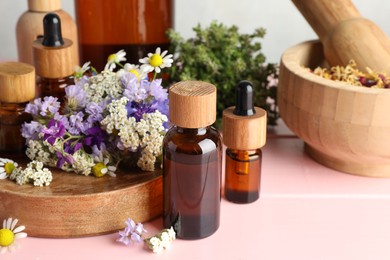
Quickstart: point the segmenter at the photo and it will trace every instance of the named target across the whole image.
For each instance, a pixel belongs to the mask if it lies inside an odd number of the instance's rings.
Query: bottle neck
[[[210,126],[199,128],[186,128],[178,126],[176,126],[177,132],[183,134],[201,135],[204,135],[210,127]]]

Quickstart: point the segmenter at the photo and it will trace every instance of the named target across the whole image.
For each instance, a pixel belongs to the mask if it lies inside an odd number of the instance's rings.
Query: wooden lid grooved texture
[[[198,81],[182,81],[172,85],[169,89],[170,120],[175,125],[186,128],[199,128],[212,125],[216,119],[216,107],[217,91],[214,85],[206,82]]]

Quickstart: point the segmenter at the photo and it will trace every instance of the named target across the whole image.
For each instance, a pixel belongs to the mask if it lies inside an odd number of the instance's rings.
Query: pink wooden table
[[[303,142],[288,135],[276,138],[269,138],[263,152],[263,166],[261,198],[256,203],[245,205],[238,205],[222,200],[221,227],[213,236],[202,240],[190,241],[177,240],[173,242],[172,248],[156,255],[138,245],[129,248],[115,241],[117,233],[95,237],[71,239],[54,239],[28,238],[19,240],[21,247],[13,254],[0,255],[0,259],[52,260],[69,259],[216,259],[231,260],[274,259],[293,260],[340,259],[344,260],[373,259],[390,259],[390,179],[376,179],[345,174],[327,168],[315,162],[303,153]],[[160,218],[145,224],[149,234],[154,234],[163,226]]]

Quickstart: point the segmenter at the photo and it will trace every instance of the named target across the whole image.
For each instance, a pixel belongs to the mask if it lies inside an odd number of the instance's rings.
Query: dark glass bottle
[[[228,148],[226,150],[225,184],[225,196],[227,200],[237,203],[250,203],[256,201],[259,197],[261,182],[261,171],[262,153],[261,149],[249,150],[236,150]]]
[[[164,226],[168,228],[172,226],[176,232],[178,237],[184,239],[200,239],[211,235],[219,228],[221,191],[222,144],[220,134],[210,125],[215,121],[216,105],[216,90],[214,86],[208,83],[202,83],[190,81],[174,84],[170,89],[170,105],[171,121],[175,126],[168,131],[163,141],[163,184],[164,206],[163,218]],[[208,112],[200,115],[199,111]],[[202,105],[204,110],[197,109]]]
[[[48,13],[43,18],[44,35],[33,42],[33,55],[37,76],[37,85],[36,96],[39,97],[50,96],[57,97],[62,102],[64,101],[65,91],[65,87],[68,85],[74,84],[73,73],[74,66],[77,65],[73,53],[73,42],[70,40],[62,37],[61,28],[61,21],[59,16],[54,13]]]
[[[74,84],[74,77],[72,76],[62,78],[54,79],[39,77],[37,77],[37,97],[51,96],[56,97],[62,102],[64,101],[65,92],[65,88],[66,86]]]
[[[242,81],[237,85],[236,92],[236,106],[227,108],[223,112],[223,141],[226,146],[225,179],[225,198],[231,202],[244,204],[254,202],[259,198],[260,190],[262,151],[259,149],[264,146],[266,141],[266,114],[265,110],[253,106],[253,88],[250,82],[246,81]]]
[[[163,51],[169,47],[169,41],[166,35],[166,31],[173,26],[173,0],[75,0],[75,12],[79,35],[81,62],[91,61],[94,67],[99,71],[103,69],[107,61],[107,57],[111,54],[115,53],[122,49],[126,50],[127,56],[127,62],[137,64],[139,59],[145,57],[150,52],[155,52],[156,48],[161,47]]]
[[[25,107],[26,103],[10,103],[0,102],[0,153],[4,155],[20,155],[24,153],[25,147],[25,140],[21,134],[21,126],[24,122],[28,122],[32,120],[32,118],[30,114],[24,112]]]
[[[21,125],[25,122],[29,122],[31,119],[31,115],[24,112],[25,105],[35,97],[35,71],[34,67],[28,64],[17,62],[5,62],[0,64],[0,155],[5,156],[18,156],[24,154],[25,146],[25,140],[21,135]]]

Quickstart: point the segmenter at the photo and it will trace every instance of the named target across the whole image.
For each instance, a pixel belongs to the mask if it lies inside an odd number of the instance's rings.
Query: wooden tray
[[[53,181],[48,187],[35,187],[31,185],[25,185],[21,186],[7,179],[0,182],[0,220],[10,217],[19,219],[19,223],[26,226],[26,231],[30,237],[50,237],[65,238],[98,235],[117,231],[124,228],[127,218],[131,218],[137,222],[147,221],[156,217],[162,213],[162,183],[161,170],[150,173],[146,172],[131,173],[118,171],[116,178],[108,176],[97,178],[90,176],[77,175],[73,173],[67,173],[57,170],[53,170]]]

